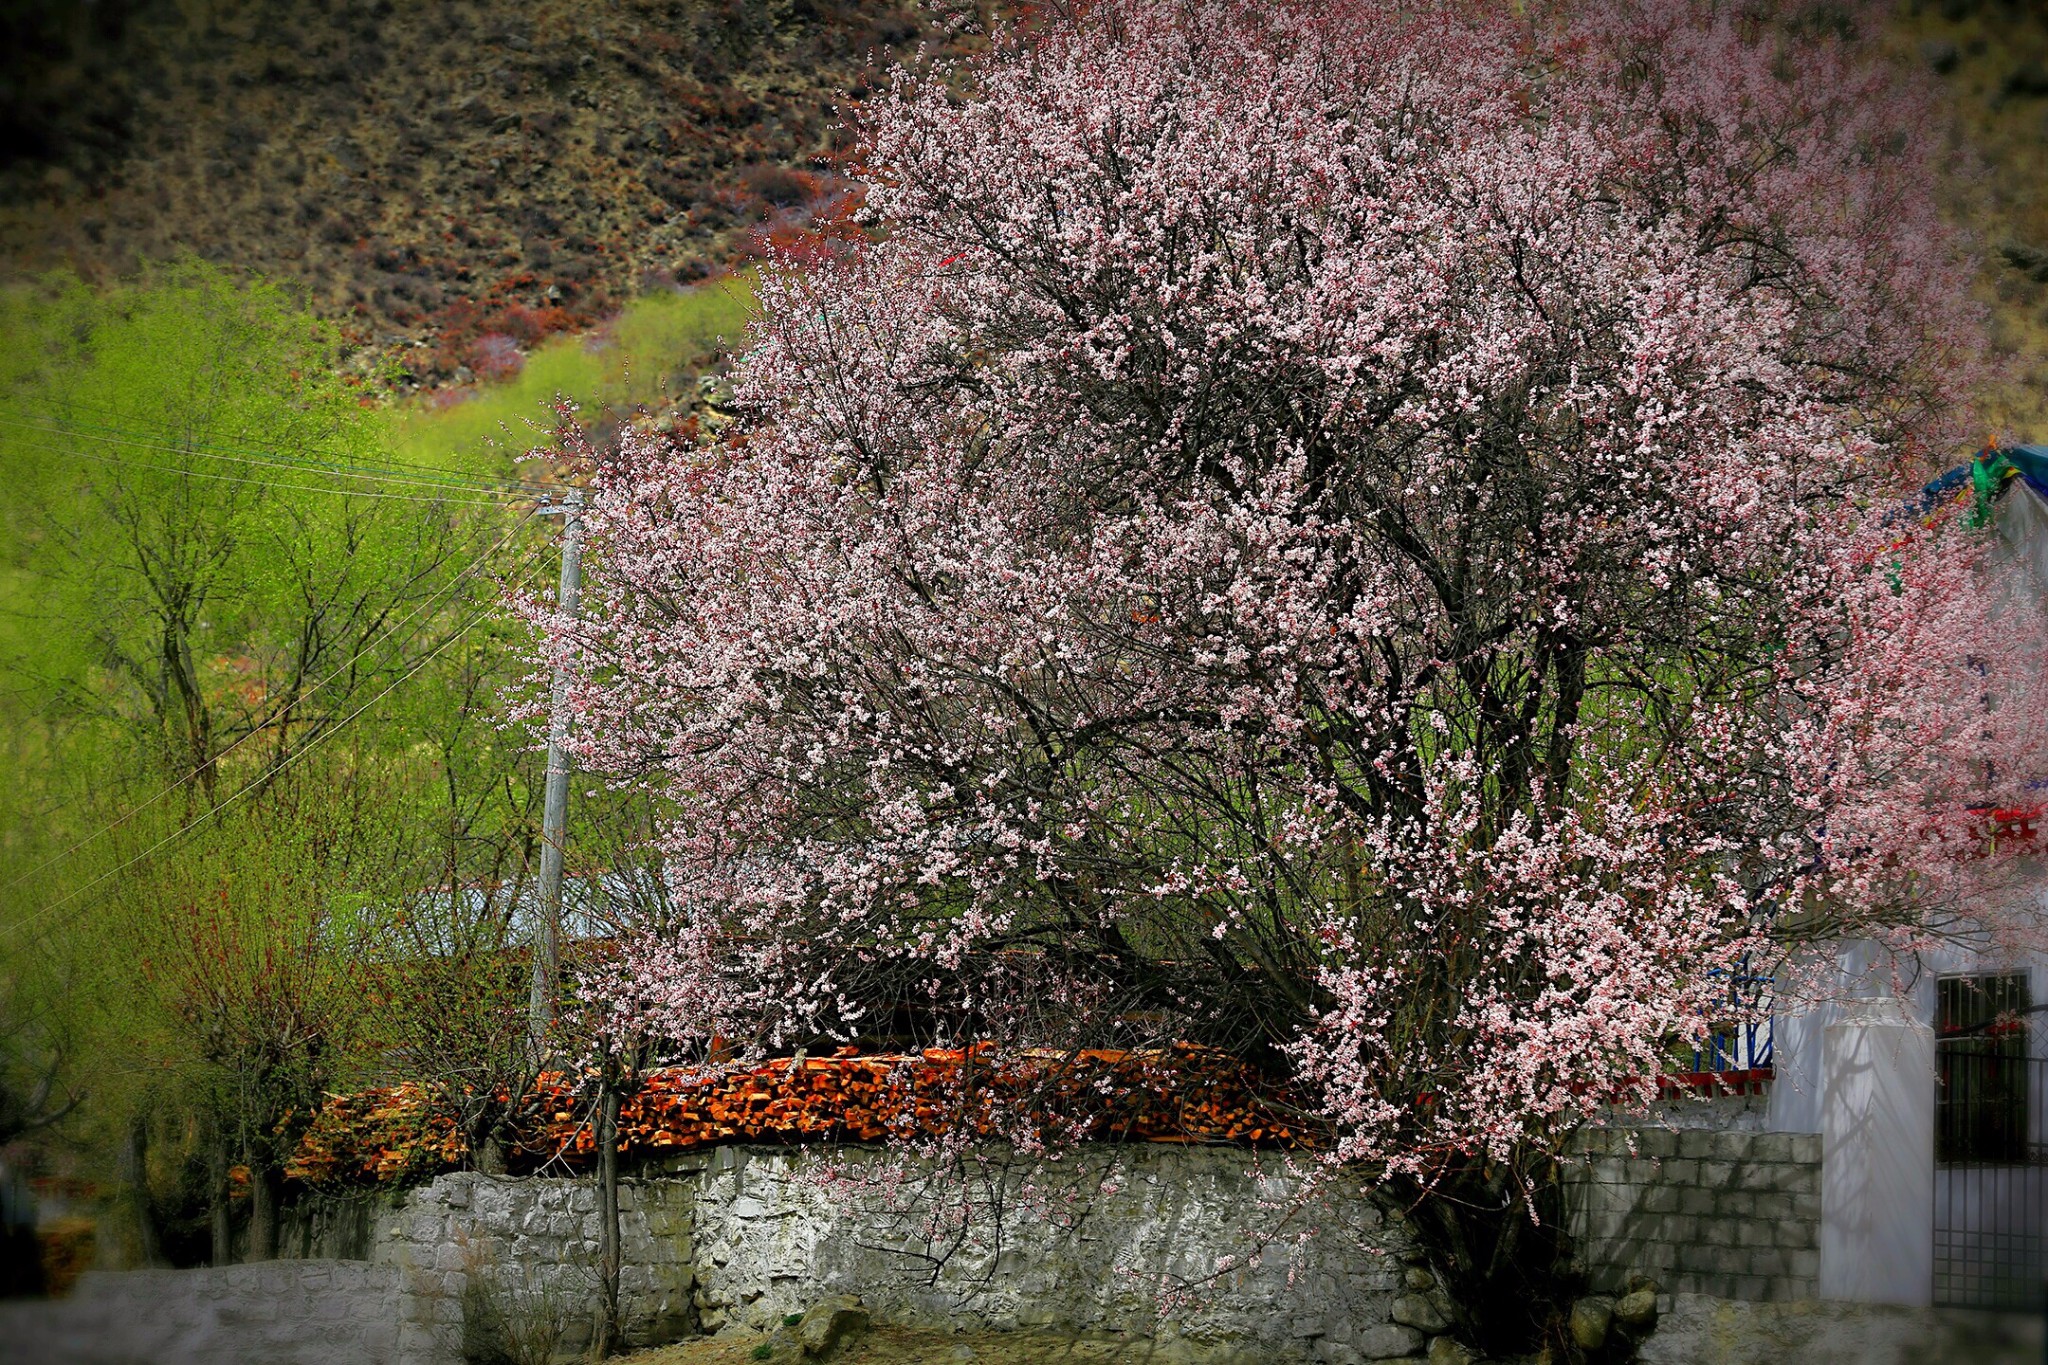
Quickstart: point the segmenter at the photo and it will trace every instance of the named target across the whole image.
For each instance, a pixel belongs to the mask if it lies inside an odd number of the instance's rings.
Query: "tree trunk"
[[[1393,1182],[1389,1190],[1407,1214],[1468,1342],[1489,1356],[1523,1354],[1548,1347],[1562,1352],[1569,1344],[1563,1328],[1569,1304],[1582,1287],[1570,1265],[1561,1188],[1554,1163],[1523,1154],[1520,1168],[1450,1171],[1428,1192],[1407,1181]]]
[[[251,1171],[251,1211],[247,1259],[252,1262],[274,1260],[278,1256],[281,1215],[281,1173],[264,1165],[253,1165]]]
[[[208,1197],[212,1246],[210,1262],[216,1268],[233,1264],[231,1208],[229,1200],[229,1183],[230,1153],[225,1126],[216,1114],[209,1117]]]
[[[620,1089],[609,1062],[602,1072],[597,1124],[598,1179],[601,1223],[599,1264],[600,1292],[592,1358],[601,1360],[611,1355],[618,1345],[620,1271],[621,1267],[619,1189],[618,1124],[621,1102]]]
[[[147,1116],[139,1111],[132,1118],[123,1142],[120,1163],[120,1173],[130,1207],[136,1242],[137,1259],[142,1268],[158,1267],[164,1264],[148,1181],[147,1162],[148,1139]]]

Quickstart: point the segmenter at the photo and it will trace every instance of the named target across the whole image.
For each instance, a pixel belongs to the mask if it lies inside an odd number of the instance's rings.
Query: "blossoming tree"
[[[667,854],[688,927],[628,948],[634,997],[671,1035],[768,1050],[860,1035],[879,994],[946,1000],[960,1035],[1018,1049],[1184,1038],[1226,1049],[1299,1087],[1339,1159],[1422,1189],[1451,1180],[1503,1203],[1526,1197],[1529,1163],[1602,1103],[1646,1097],[1670,1050],[1725,1010],[1722,971],[1818,935],[1879,934],[1906,945],[1997,908],[1969,807],[2038,768],[2039,636],[2022,607],[1985,588],[1983,540],[1946,511],[1902,516],[1899,502],[1954,445],[1977,363],[1959,264],[1928,203],[1926,149],[1888,76],[1800,17],[1647,0],[1514,15],[1501,5],[1108,0],[1002,41],[971,71],[895,80],[862,120],[874,245],[764,281],[762,321],[737,369],[748,421],[709,449],[629,436],[595,491],[591,622],[554,640],[576,660],[582,762],[665,797]]]

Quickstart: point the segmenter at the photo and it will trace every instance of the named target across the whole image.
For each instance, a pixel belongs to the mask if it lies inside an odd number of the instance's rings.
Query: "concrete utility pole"
[[[539,883],[540,904],[533,951],[530,1005],[530,1029],[537,1053],[544,1049],[547,1032],[553,1024],[559,989],[560,949],[563,915],[563,878],[569,774],[569,680],[566,657],[558,656],[552,676]],[[572,622],[578,619],[583,491],[571,488],[558,505],[543,510],[546,515],[562,514],[564,521],[557,612]]]

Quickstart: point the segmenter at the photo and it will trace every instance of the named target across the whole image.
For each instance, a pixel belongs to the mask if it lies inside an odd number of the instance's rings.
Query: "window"
[[[2027,978],[2021,975],[1940,978],[1937,984],[1936,1029],[1940,1084],[1937,1100],[1936,1159],[1945,1163],[1976,1162],[2009,1163],[2027,1160],[2029,994]]]

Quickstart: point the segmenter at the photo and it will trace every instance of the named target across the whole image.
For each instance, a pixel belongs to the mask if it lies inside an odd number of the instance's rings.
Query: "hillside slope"
[[[0,35],[15,38],[0,122],[15,155],[0,179],[0,248],[14,273],[66,260],[99,275],[183,251],[301,282],[313,303],[427,385],[465,377],[551,331],[586,327],[650,283],[697,278],[728,263],[762,232],[788,231],[840,206],[832,156],[835,109],[865,96],[873,60],[896,61],[930,41],[940,53],[962,48],[920,5],[864,0],[454,0],[407,6],[388,0],[132,0],[67,20],[52,9],[0,18]]]
[[[438,386],[504,372],[543,335],[587,328],[648,287],[720,271],[759,243],[843,207],[834,159],[836,108],[858,104],[879,63],[971,50],[944,20],[992,10],[995,0],[749,0],[98,0],[0,0],[0,272],[15,274],[64,261],[101,276],[184,250],[302,283],[318,311],[343,321],[377,358],[399,361],[409,386]],[[1948,190],[1954,213],[1980,236],[1980,287],[2003,372],[1985,396],[1986,425],[2005,435],[2048,440],[2048,7],[2037,0],[1894,0],[1883,40],[1900,66],[1936,71],[1953,120],[1959,174]]]
[[[1951,124],[1958,174],[1947,188],[1952,214],[1975,233],[1980,260],[1977,293],[1989,311],[1990,341],[2000,371],[1982,398],[1986,425],[2001,437],[2032,441],[2048,440],[2048,8],[2028,0],[1905,0],[1888,36],[1895,61],[1932,69],[1939,78]]]

